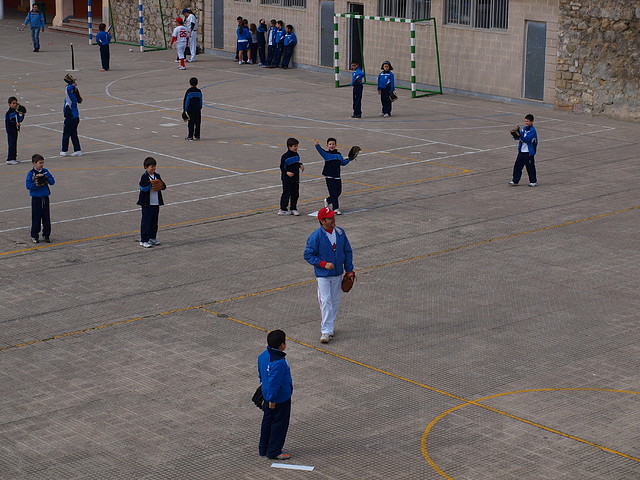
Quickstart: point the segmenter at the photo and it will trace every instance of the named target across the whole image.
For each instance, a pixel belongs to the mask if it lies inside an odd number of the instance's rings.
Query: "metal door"
[[[320,43],[320,65],[325,66],[333,66],[334,50],[334,41],[333,37],[334,23],[334,2],[324,0],[320,2]]]
[[[214,48],[220,49],[224,49],[224,0],[213,0],[213,7],[212,17],[213,21],[212,36],[212,43]]]
[[[349,38],[350,42],[349,49],[349,62],[357,62],[362,68],[364,71],[363,56],[363,47],[364,43],[363,34],[363,25],[364,21],[361,19],[349,19]],[[349,13],[354,13],[360,15],[364,15],[364,4],[349,3]]]
[[[524,75],[524,97],[529,99],[540,100],[544,100],[544,87],[545,65],[546,43],[546,23],[542,22],[526,22],[526,37]]]

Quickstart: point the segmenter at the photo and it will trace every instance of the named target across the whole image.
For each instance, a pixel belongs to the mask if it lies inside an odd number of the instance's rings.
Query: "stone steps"
[[[84,18],[70,18],[61,25],[63,26],[49,26],[50,30],[57,31],[80,36],[88,36],[88,20]],[[98,32],[98,25],[103,22],[101,18],[92,18],[92,33],[94,37]]]

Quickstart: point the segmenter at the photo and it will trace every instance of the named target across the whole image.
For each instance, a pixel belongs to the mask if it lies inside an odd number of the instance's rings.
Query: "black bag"
[[[256,390],[254,394],[253,393],[252,401],[258,408],[263,409],[264,401],[264,397],[263,397],[261,385],[256,389]]]

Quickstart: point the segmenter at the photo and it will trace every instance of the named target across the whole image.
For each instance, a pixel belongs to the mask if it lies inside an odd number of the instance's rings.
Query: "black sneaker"
[[[32,242],[37,244],[38,242],[39,244],[39,239],[34,237],[32,237]]]
[[[43,239],[45,243],[51,243],[51,241],[49,237],[48,236],[44,236]]]

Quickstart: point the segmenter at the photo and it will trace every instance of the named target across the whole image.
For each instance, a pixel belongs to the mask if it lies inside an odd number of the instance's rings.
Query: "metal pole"
[[[138,6],[139,14],[139,33],[140,51],[142,52],[144,51],[143,24],[143,0],[139,0]]]
[[[93,45],[92,37],[93,39],[92,30],[92,0],[88,0],[87,6],[88,8],[87,14],[88,16],[88,28],[89,46]]]
[[[74,71],[75,71],[75,67],[74,54],[73,44],[71,43],[70,42],[71,54],[71,70]]]
[[[416,46],[415,37],[415,23],[411,22],[410,25],[410,42],[411,54],[410,58],[411,70],[411,84],[412,98],[416,98],[416,79],[415,56],[415,50]]]
[[[334,17],[334,61],[335,83],[335,88],[339,87],[339,60],[338,37],[338,17]]]

